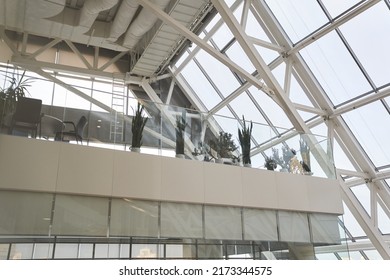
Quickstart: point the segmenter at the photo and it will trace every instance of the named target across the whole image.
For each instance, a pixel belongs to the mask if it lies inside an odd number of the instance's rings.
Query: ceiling
[[[182,48],[186,41],[183,35],[163,23],[151,12],[145,9],[135,0],[21,0],[1,0],[0,5],[4,7],[0,15],[0,24],[8,30],[12,30],[20,33],[64,40],[68,40],[74,43],[122,52],[131,53],[132,59],[129,72],[136,75],[151,76],[161,71],[175,54]],[[151,3],[157,8],[163,10],[173,18],[191,30],[197,30],[206,16],[210,13],[211,7],[208,0],[193,1],[189,0],[152,0]]]

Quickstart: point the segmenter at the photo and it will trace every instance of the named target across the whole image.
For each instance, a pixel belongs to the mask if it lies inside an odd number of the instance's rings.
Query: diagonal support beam
[[[67,43],[67,44],[71,49],[81,60],[86,66],[88,69],[92,69],[92,67],[91,65],[81,53],[71,41],[67,40],[64,41]]]
[[[181,34],[199,46],[209,54],[226,66],[243,77],[250,83],[261,90],[265,87],[263,83],[237,64],[216,50],[206,42],[200,38],[177,21],[171,17],[163,11],[156,5],[147,0],[135,0],[142,6],[150,11],[154,14],[165,23],[170,26],[176,30]]]
[[[228,6],[223,1],[217,0],[211,0],[217,10],[233,34],[251,62],[254,65],[260,76],[265,82],[267,86],[273,90],[280,104],[294,126],[298,130],[307,133],[309,133],[308,129],[300,115],[294,108],[291,102],[265,62],[259,54],[250,39],[235,18]]]

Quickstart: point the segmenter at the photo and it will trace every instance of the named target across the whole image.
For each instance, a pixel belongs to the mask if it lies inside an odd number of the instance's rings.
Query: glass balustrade
[[[37,138],[45,140],[57,140],[77,144],[127,151],[131,151],[134,146],[140,146],[138,152],[173,157],[179,157],[191,160],[214,162],[222,162],[226,164],[259,168],[305,175],[312,175],[320,177],[335,178],[332,150],[330,143],[325,136],[310,134],[303,134],[296,131],[258,123],[254,120],[245,120],[245,128],[251,132],[245,146],[241,145],[239,135],[243,128],[243,119],[239,120],[221,115],[211,115],[191,109],[141,100],[139,101],[143,108],[141,117],[145,119],[145,125],[141,133],[142,137],[139,144],[134,143],[133,134],[140,133],[138,127],[134,126],[136,115],[138,100],[131,98],[123,98],[125,110],[108,112],[92,105],[89,109],[48,105],[43,104],[41,124],[38,129]],[[87,124],[82,127],[77,126],[82,117],[87,118]],[[6,122],[2,122],[2,133],[8,133]],[[248,148],[251,165],[247,165],[248,157],[243,155]],[[12,134],[29,136],[23,130]],[[75,130],[78,137],[67,132]]]

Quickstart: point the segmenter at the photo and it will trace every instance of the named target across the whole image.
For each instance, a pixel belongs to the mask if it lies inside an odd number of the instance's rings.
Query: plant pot
[[[246,163],[242,166],[247,167],[252,167],[251,163]]]
[[[131,147],[131,151],[134,152],[140,153],[141,149],[140,147]]]
[[[183,154],[176,154],[176,158],[178,158],[185,159],[185,155]]]

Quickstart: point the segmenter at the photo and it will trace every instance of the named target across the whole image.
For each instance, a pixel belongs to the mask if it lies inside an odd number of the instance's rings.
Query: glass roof
[[[349,234],[347,238],[348,242],[355,242],[369,235],[360,224],[362,220],[356,217],[354,210],[350,211],[349,206],[359,207],[368,218],[378,221],[383,240],[388,240],[390,217],[389,204],[390,130],[389,90],[390,76],[387,69],[390,62],[390,57],[387,50],[390,42],[389,36],[384,36],[390,28],[390,1],[368,1],[304,0],[300,1],[286,0],[253,0],[247,11],[243,11],[245,5],[239,0],[225,2],[234,8],[234,19],[218,14],[204,30],[211,39],[207,42],[249,73],[256,74],[256,69],[250,58],[254,51],[265,61],[283,91],[278,93],[288,96],[290,109],[297,112],[312,133],[329,134],[335,136],[334,149],[335,165],[347,188],[352,201],[345,204],[344,223]],[[256,130],[254,134],[256,145],[266,143],[276,135],[294,127],[294,122],[274,100],[253,85],[243,88],[247,82],[205,52],[200,50],[184,68],[181,73],[208,110],[218,105],[219,110],[213,112],[221,127],[231,132],[236,130],[236,124],[220,116],[239,118],[245,115],[245,119],[270,126],[272,129]],[[350,252],[349,259],[381,259],[381,254],[373,247],[369,250]],[[235,38],[227,23],[230,19],[242,25],[241,33],[245,31],[244,39]],[[317,255],[318,259],[344,259],[346,252]],[[223,100],[231,94],[238,91],[234,99]],[[245,48],[247,42],[253,43],[254,50]],[[381,191],[372,194],[374,186]],[[258,154],[253,160],[260,163]],[[382,99],[375,96],[382,93]],[[214,28],[222,20],[219,28]]]

